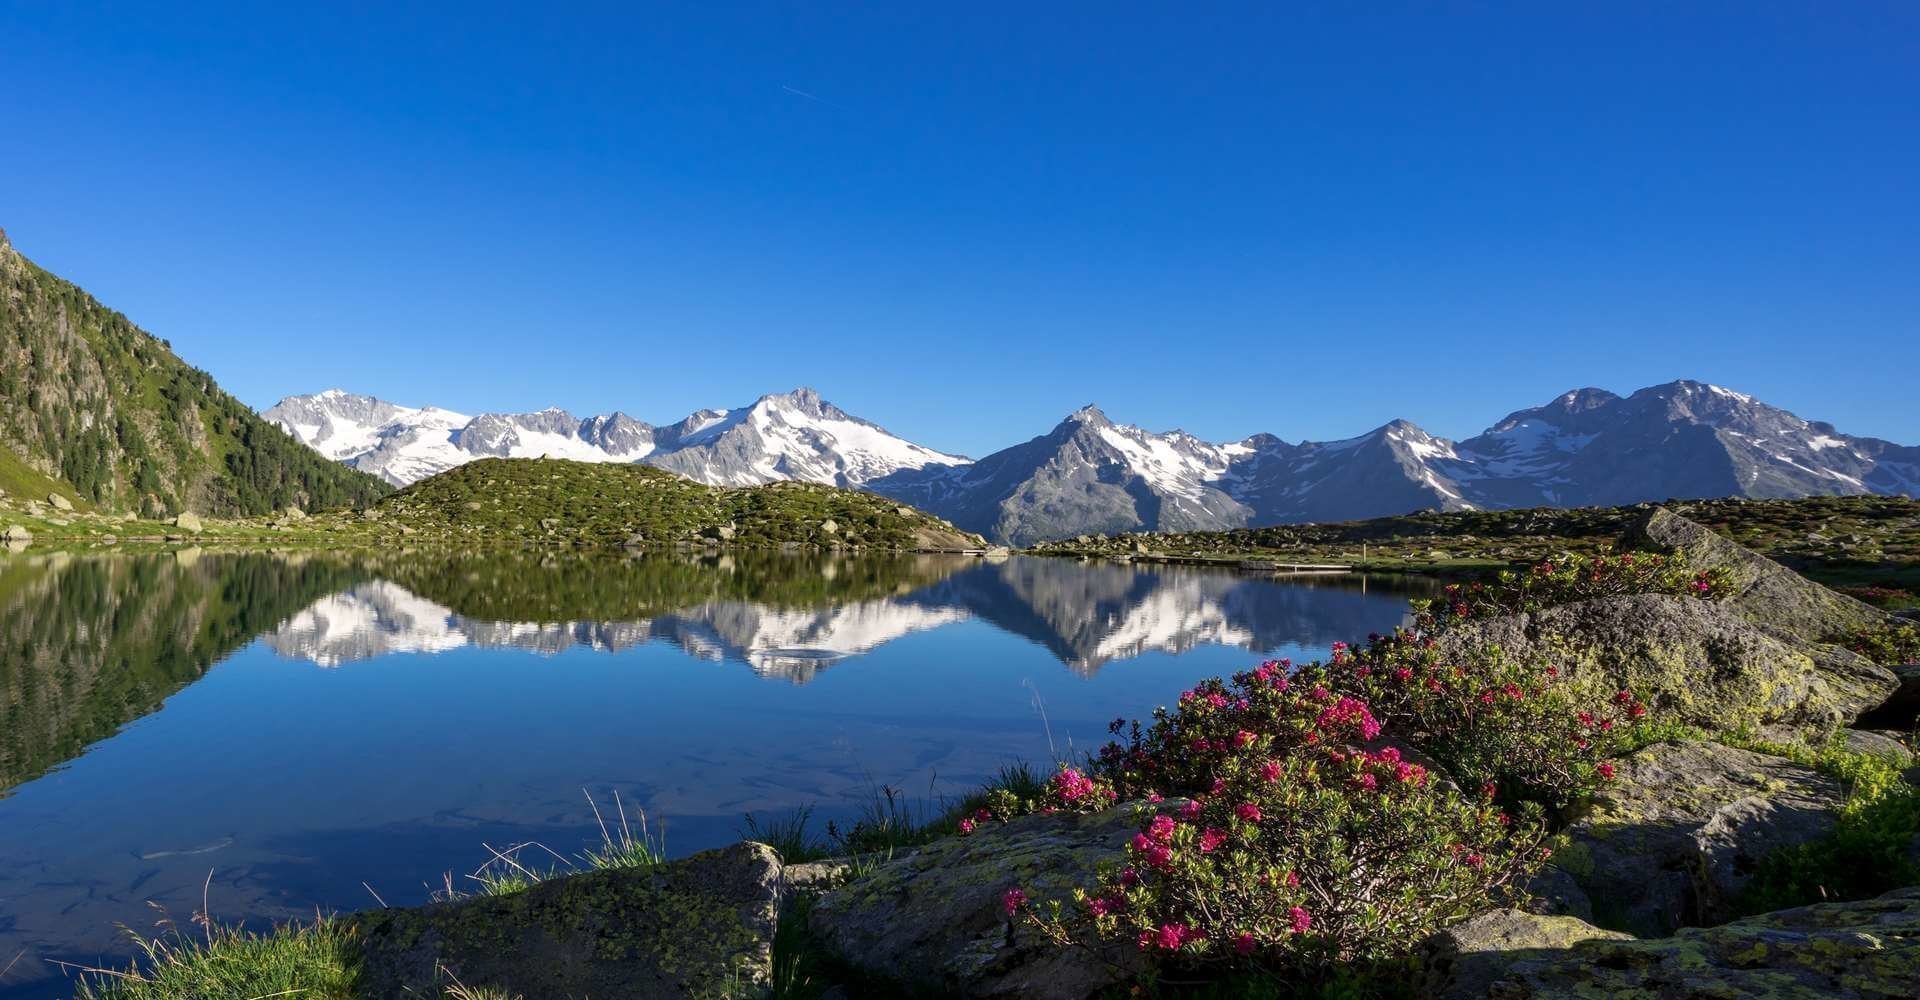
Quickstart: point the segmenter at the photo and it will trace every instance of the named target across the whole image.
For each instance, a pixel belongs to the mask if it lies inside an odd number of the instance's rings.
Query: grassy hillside
[[[1596,550],[1612,544],[1641,507],[1419,513],[1359,521],[1178,534],[1140,534],[1072,539],[1035,546],[1035,551],[1063,554],[1158,556],[1211,559],[1266,559],[1318,563],[1354,563],[1403,568],[1461,568],[1531,562],[1562,552]],[[1886,607],[1913,605],[1920,590],[1920,501],[1902,497],[1850,496],[1781,500],[1726,500],[1676,501],[1665,505],[1821,582],[1840,587]]]
[[[709,487],[656,468],[638,465],[525,459],[483,459],[420,481],[380,502],[362,517],[389,530],[403,530],[421,541],[669,547],[712,543],[746,547],[804,546],[902,550],[979,548],[985,542],[929,515],[872,494],[812,484],[782,483],[742,488]]]
[[[0,445],[12,453],[0,463],[0,486],[18,476],[11,465],[66,483],[75,497],[109,509],[163,516],[186,510],[225,516],[259,514],[291,506],[312,509],[369,503],[389,490],[380,480],[325,459],[291,439],[220,388],[209,375],[182,362],[170,348],[76,286],[45,271],[14,250],[0,232]]]

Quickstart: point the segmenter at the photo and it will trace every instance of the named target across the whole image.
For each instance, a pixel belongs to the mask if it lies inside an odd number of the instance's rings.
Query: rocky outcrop
[[[1772,723],[1833,725],[1848,723],[1883,702],[1899,685],[1892,672],[1840,647],[1801,643],[1763,631],[1729,607],[1701,599],[1655,595],[1634,595],[1581,602],[1459,626],[1438,638],[1442,655],[1467,656],[1494,644],[1511,655],[1559,663],[1575,677],[1611,689],[1630,688],[1648,701],[1658,716],[1717,730]]]
[[[1092,815],[1068,814],[1030,816],[973,834],[936,841],[912,855],[885,863],[821,897],[811,913],[810,928],[823,945],[856,968],[935,995],[1008,996],[1078,1000],[1123,979],[1135,958],[1128,952],[1103,957],[1083,948],[1058,948],[1029,928],[1013,924],[1002,909],[1002,893],[1017,885],[1037,903],[1068,898],[1074,888],[1092,884],[1096,862],[1121,855],[1125,840],[1139,828],[1131,808],[1123,807]]]
[[[1623,941],[1570,919],[1495,913],[1429,941],[1426,968],[1431,978],[1422,996],[1511,1000],[1570,997],[1617,998],[1755,998],[1830,997],[1857,1000],[1907,1000],[1920,995],[1920,889],[1909,888],[1866,901],[1821,904],[1765,914],[1715,927],[1686,929],[1669,938]]]
[[[1734,593],[1725,603],[1742,617],[1772,633],[1817,643],[1861,629],[1883,626],[1888,618],[1883,612],[1813,582],[1695,522],[1659,507],[1652,510],[1628,531],[1624,540],[1628,546],[1655,548],[1683,554],[1692,568],[1725,570],[1730,575]]]
[[[450,983],[529,997],[717,997],[768,985],[772,977],[771,945],[780,898],[781,874],[777,855],[763,844],[743,843],[644,870],[595,871],[545,882],[509,895],[481,897],[417,908],[372,911],[357,918],[364,945],[362,987],[367,996],[437,995]]]
[[[1726,919],[1759,861],[1773,851],[1818,839],[1834,830],[1846,793],[1841,783],[1788,760],[1700,741],[1658,743],[1619,761],[1617,775],[1567,831],[1571,843],[1556,854],[1554,863],[1573,877],[1592,901],[1597,924],[1645,935],[1667,934],[1682,926],[1708,924]]]
[[[1599,928],[1573,916],[1540,915],[1513,909],[1499,909],[1480,915],[1432,936],[1422,947],[1420,996],[1462,998],[1487,996],[1491,988],[1522,955],[1563,953],[1586,941],[1632,940],[1630,935]]]

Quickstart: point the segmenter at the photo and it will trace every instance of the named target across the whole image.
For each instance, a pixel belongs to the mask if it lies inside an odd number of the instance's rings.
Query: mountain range
[[[799,480],[865,489],[923,509],[1013,546],[1098,532],[1215,530],[1274,524],[1357,519],[1415,511],[1616,505],[1673,498],[1772,498],[1843,494],[1920,495],[1920,448],[1840,432],[1724,387],[1682,379],[1623,396],[1594,387],[1572,390],[1539,407],[1515,411],[1473,438],[1451,442],[1402,419],[1342,441],[1290,443],[1269,433],[1216,444],[1178,430],[1158,433],[1111,421],[1094,405],[1075,411],[1045,434],[973,461],[916,444],[841,410],[805,387],[728,410],[703,410],[670,425],[652,426],[621,413],[579,418],[556,408],[536,413],[466,415],[435,407],[411,408],[337,390],[283,399],[261,415],[322,454],[400,486],[479,457],[554,457],[653,464],[716,486]]]

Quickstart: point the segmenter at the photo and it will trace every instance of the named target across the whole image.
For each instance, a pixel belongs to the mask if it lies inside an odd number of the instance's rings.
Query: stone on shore
[[[850,965],[928,994],[1078,1000],[1125,979],[1138,957],[1129,950],[1103,956],[1084,948],[1060,948],[1042,939],[1034,929],[1008,920],[1001,895],[1012,886],[1022,888],[1036,904],[1069,899],[1073,889],[1092,884],[1098,861],[1119,857],[1139,823],[1130,807],[1122,807],[1095,814],[1036,815],[935,842],[906,857],[892,860],[822,896],[811,912],[810,926],[816,938]]]
[[[766,988],[772,977],[771,950],[782,883],[778,856],[765,844],[743,843],[646,869],[595,871],[551,880],[508,895],[479,897],[409,909],[374,910],[356,917],[364,940],[363,986],[368,996],[438,995],[456,980],[470,990],[489,989],[524,997],[705,997]]]

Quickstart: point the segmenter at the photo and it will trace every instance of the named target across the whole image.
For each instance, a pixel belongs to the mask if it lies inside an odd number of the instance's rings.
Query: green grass
[[[360,996],[357,987],[360,960],[356,932],[350,924],[324,917],[309,923],[284,925],[267,934],[211,925],[203,938],[177,933],[139,941],[143,960],[137,968],[117,971],[100,969],[84,971],[75,986],[78,1000],[258,1000],[263,997],[294,996],[316,1000],[351,1000]]]

